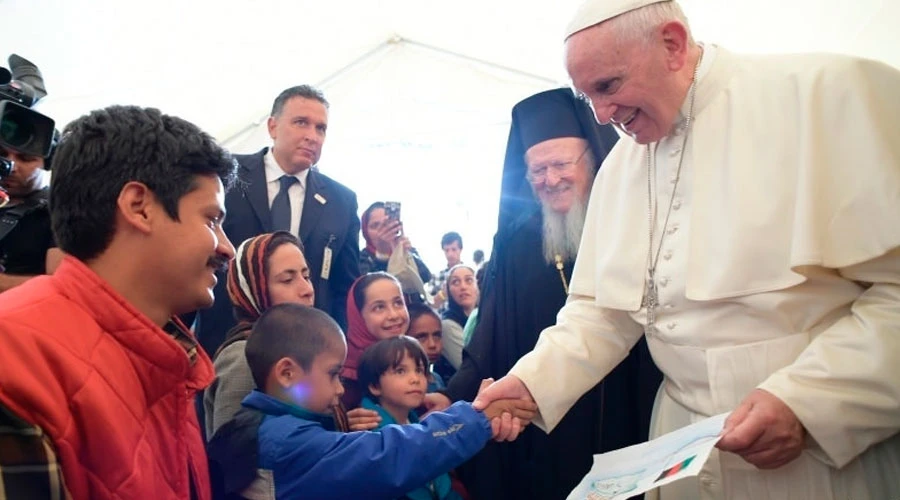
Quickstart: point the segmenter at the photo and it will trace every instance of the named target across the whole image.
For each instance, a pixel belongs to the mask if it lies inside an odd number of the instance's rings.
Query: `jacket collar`
[[[196,348],[196,339],[179,320],[174,319],[163,329],[138,310],[84,263],[74,257],[66,256],[56,271],[50,278],[63,296],[74,303],[97,323],[100,328],[127,351],[132,359],[141,361],[148,367],[147,375],[161,386],[186,381],[189,388],[199,390],[209,385],[215,377],[212,364],[205,351]]]
[[[368,397],[364,397],[362,400],[361,407],[367,409],[376,411],[382,419],[381,422],[380,427],[392,424],[399,424],[390,413],[380,405],[376,403]],[[410,425],[411,424],[419,423],[419,420],[414,411],[410,411],[408,417]]]
[[[289,415],[303,420],[308,421],[322,425],[327,430],[335,431],[335,423],[332,415],[321,414],[312,412],[296,405],[286,403],[266,394],[258,389],[255,389],[243,399],[242,405],[246,407],[252,408],[273,417]]]
[[[251,155],[241,162],[241,178],[244,182],[241,187],[265,232],[272,231],[266,179],[265,157],[269,151],[268,146]],[[332,202],[334,196],[315,165],[309,169],[304,187],[304,193],[303,214],[301,218],[298,237],[303,241],[307,241],[310,235],[322,218],[327,204]]]

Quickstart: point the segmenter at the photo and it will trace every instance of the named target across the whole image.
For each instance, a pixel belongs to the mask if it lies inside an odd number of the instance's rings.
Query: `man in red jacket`
[[[212,305],[216,271],[233,258],[234,248],[222,231],[225,191],[233,181],[236,165],[229,155],[195,125],[152,109],[113,106],[78,119],[67,127],[56,153],[50,196],[52,226],[58,245],[67,255],[53,276],[38,277],[0,296],[0,475],[0,496],[11,498],[104,498],[209,499],[210,487],[203,443],[193,404],[194,394],[213,381],[212,363],[176,315]]]

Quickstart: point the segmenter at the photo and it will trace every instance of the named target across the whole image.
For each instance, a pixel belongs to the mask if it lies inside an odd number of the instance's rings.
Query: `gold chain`
[[[565,277],[563,260],[559,254],[555,254],[555,266],[559,273],[566,295],[568,295],[569,291],[567,281]]]

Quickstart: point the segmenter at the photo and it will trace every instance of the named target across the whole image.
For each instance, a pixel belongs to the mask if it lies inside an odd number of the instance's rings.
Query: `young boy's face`
[[[417,364],[415,360],[407,353],[398,365],[390,368],[380,376],[378,387],[370,387],[370,391],[379,398],[379,402],[382,406],[403,409],[407,411],[417,408],[423,404],[427,383],[425,367]]]
[[[408,335],[414,338],[421,344],[427,355],[430,363],[435,363],[439,360],[442,350],[442,330],[440,321],[434,316],[430,314],[423,314],[410,324]]]
[[[335,343],[335,345],[317,356],[310,367],[309,371],[305,371],[300,368],[298,376],[293,380],[291,387],[288,391],[291,396],[292,402],[312,412],[324,414],[329,414],[339,401],[344,392],[340,379],[340,372],[346,356],[346,346],[342,343]]]

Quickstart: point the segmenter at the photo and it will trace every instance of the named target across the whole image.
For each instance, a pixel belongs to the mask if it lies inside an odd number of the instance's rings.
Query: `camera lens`
[[[12,161],[6,158],[0,157],[0,179],[6,178],[11,174],[13,169],[13,165],[14,165]]]
[[[0,120],[0,140],[9,145],[10,147],[24,151],[28,149],[28,146],[34,138],[34,127],[28,122],[27,117],[22,115],[17,108],[12,108],[5,113],[2,120]]]
[[[3,142],[16,149],[20,149],[25,150],[34,138],[33,128],[27,124],[21,123],[14,119],[8,119],[0,122],[0,138]]]

